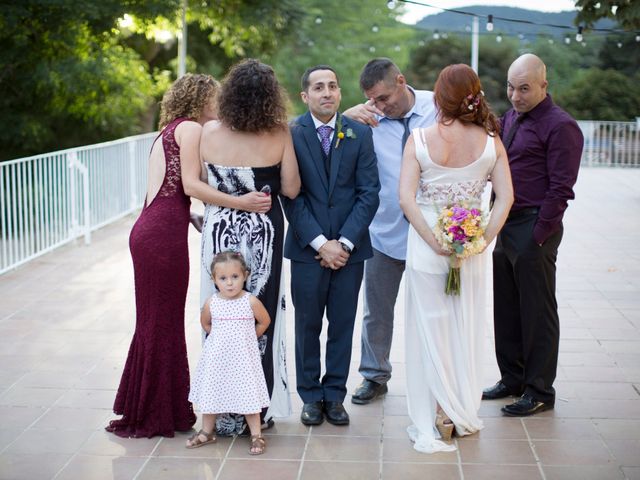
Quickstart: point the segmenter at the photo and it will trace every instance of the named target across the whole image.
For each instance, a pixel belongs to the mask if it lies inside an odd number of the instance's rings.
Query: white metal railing
[[[92,231],[112,222],[140,208],[146,193],[147,158],[156,132],[99,144],[81,147],[4,162],[0,162],[0,274],[81,236],[89,244]],[[579,125],[585,137],[585,144],[582,159],[583,165],[592,166],[640,167],[640,122],[615,122],[579,121]]]
[[[636,122],[590,121],[578,121],[584,136],[584,147],[582,157],[582,165],[594,166],[640,167],[640,119]]]
[[[0,163],[0,274],[28,261],[76,238],[83,236],[86,244],[90,242],[91,232],[128,214],[141,207],[146,193],[147,160],[152,143],[158,133],[150,133],[99,144],[69,149]]]

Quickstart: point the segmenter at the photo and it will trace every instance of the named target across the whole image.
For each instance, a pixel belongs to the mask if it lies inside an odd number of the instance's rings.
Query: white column
[[[472,39],[471,48],[471,66],[474,71],[478,74],[478,60],[479,38],[479,16],[473,16],[472,25],[472,30],[471,41]]]
[[[182,28],[181,33],[178,38],[178,78],[182,77],[186,72],[186,63],[187,41],[187,25],[186,20],[187,0],[182,0]]]

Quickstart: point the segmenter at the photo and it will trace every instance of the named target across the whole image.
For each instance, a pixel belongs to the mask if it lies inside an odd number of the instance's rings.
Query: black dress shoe
[[[325,414],[326,418],[328,422],[334,425],[348,425],[350,420],[349,416],[341,402],[330,402],[325,401],[323,404],[323,410]]]
[[[307,403],[304,404],[302,410],[300,418],[301,422],[305,425],[311,426],[312,425],[319,425],[324,421],[323,413],[323,409],[322,402],[318,401],[317,402]]]
[[[500,381],[498,381],[494,386],[483,390],[482,399],[485,400],[491,400],[504,398],[510,396],[519,396],[523,394],[522,390],[515,390],[510,388]]]
[[[507,416],[515,416],[517,417],[528,416],[547,410],[554,408],[554,402],[544,402],[538,401],[532,396],[528,394],[523,394],[517,401],[509,405],[502,406],[501,411]]]
[[[370,380],[364,379],[360,385],[357,388],[351,399],[352,403],[357,404],[367,404],[369,403],[378,397],[387,393],[388,389],[387,384],[380,384]]]

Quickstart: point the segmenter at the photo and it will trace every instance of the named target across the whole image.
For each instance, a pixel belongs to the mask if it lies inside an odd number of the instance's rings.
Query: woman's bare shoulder
[[[225,127],[224,126],[221,121],[217,120],[211,120],[207,122],[206,122],[202,128],[203,128],[203,135],[209,133],[214,133],[219,131],[223,129]]]

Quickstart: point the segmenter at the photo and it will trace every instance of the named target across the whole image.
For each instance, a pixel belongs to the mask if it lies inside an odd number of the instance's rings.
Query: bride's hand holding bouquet
[[[462,260],[483,252],[487,245],[484,235],[487,221],[486,217],[479,208],[470,208],[466,205],[461,203],[444,207],[438,217],[433,233],[440,247],[449,254],[450,266],[445,287],[445,293],[452,295],[460,295],[460,265]]]

